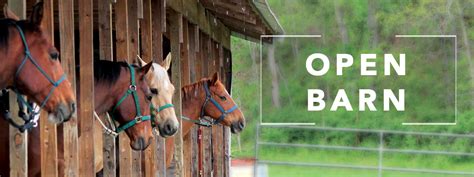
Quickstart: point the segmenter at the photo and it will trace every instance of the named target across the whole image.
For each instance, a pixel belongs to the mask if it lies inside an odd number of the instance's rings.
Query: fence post
[[[27,176],[27,144],[27,140],[28,132],[21,133],[17,128],[10,126],[5,122],[9,128],[9,140],[10,172],[10,176],[14,177]],[[9,0],[8,3],[10,9],[22,19],[26,19],[26,0]],[[16,94],[10,90],[9,95],[9,105],[12,117],[16,121],[21,119],[17,116],[18,108],[16,101]]]
[[[48,113],[42,109],[41,113],[40,124],[41,160],[41,176],[55,177],[58,176],[58,164],[57,157],[58,159],[57,148],[57,129],[56,125],[48,121]],[[44,0],[44,14],[42,24],[44,28],[50,35],[50,39],[53,44],[54,42],[54,6],[53,0]]]
[[[174,62],[172,62],[172,81],[173,85],[177,88],[182,88],[181,81],[181,52],[182,52],[181,48],[181,44],[183,41],[183,19],[182,14],[177,12],[173,12],[170,16],[170,37],[171,53],[174,59]],[[183,170],[183,154],[182,147],[183,143],[182,138],[182,127],[180,126],[175,136],[175,148],[174,155],[175,163],[176,167],[175,172],[176,177],[184,177]],[[181,92],[177,91],[173,97],[173,102],[175,106],[175,111],[178,116],[182,115],[181,106]],[[182,119],[179,119],[181,125],[182,125]]]
[[[74,34],[74,4],[73,0],[58,0],[59,14],[59,24],[61,52],[61,62],[64,72],[68,74],[68,78],[72,86],[75,96],[76,90],[76,79],[75,74],[76,72]],[[73,117],[67,122],[58,127],[58,131],[62,131],[62,137],[58,137],[59,142],[61,139],[64,143],[57,143],[64,149],[63,154],[58,154],[64,158],[64,163],[59,170],[59,175],[62,176],[74,177],[79,175],[79,168],[78,147],[79,149],[78,140],[78,128],[77,124],[78,122],[77,117]]]
[[[80,119],[80,134],[79,141],[81,146],[79,148],[79,176],[95,176],[94,163],[94,137],[93,133],[94,121],[93,115],[94,109],[94,87],[93,83],[94,79],[93,72],[93,31],[93,0],[82,0],[78,2],[79,16],[80,44],[79,48],[80,54],[80,75],[79,79],[80,85],[80,96],[79,100],[81,109],[79,113]]]
[[[384,148],[383,150],[384,146],[383,148],[384,141],[383,139],[384,133],[385,132],[381,131],[379,133],[379,152],[378,156],[379,154],[378,165],[378,176],[381,177],[382,177],[383,169],[383,156]]]

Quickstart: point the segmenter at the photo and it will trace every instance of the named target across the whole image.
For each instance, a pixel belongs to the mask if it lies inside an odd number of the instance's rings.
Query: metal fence
[[[379,177],[383,177],[383,171],[409,172],[412,173],[425,173],[451,175],[474,175],[474,171],[457,171],[433,169],[402,168],[398,167],[388,167],[383,165],[384,153],[389,152],[393,153],[416,154],[437,155],[474,157],[474,153],[468,152],[443,151],[431,150],[407,149],[393,149],[384,147],[384,139],[387,135],[418,136],[444,137],[459,138],[466,138],[474,141],[474,134],[460,134],[442,133],[420,132],[381,130],[365,129],[343,128],[320,127],[312,126],[297,126],[275,125],[269,125],[261,124],[257,125],[256,142],[255,148],[257,161],[254,172],[257,172],[257,166],[262,164],[273,165],[312,167],[337,168],[357,169],[366,170],[377,170]],[[312,163],[305,162],[283,161],[259,160],[259,148],[265,146],[292,148],[309,148],[344,151],[362,151],[378,153],[378,166],[367,166],[347,164]],[[359,133],[378,135],[378,147],[336,146],[338,145],[306,144],[285,143],[262,141],[260,139],[262,128],[294,129],[316,131],[342,132]],[[256,173],[254,177],[258,177]]]

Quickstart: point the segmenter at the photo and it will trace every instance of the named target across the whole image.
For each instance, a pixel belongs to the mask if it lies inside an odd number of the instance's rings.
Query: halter
[[[212,96],[207,82],[204,82],[204,86],[206,94],[206,98],[204,103],[201,108],[200,120],[199,121],[192,121],[199,125],[204,126],[210,126],[218,124],[223,121],[228,114],[231,113],[237,109],[238,107],[239,106],[235,105],[231,108],[229,110],[225,110]],[[218,110],[222,113],[217,120],[211,122],[210,120],[206,120],[212,123],[208,124],[207,124],[201,121],[204,117],[205,111],[204,111],[209,102],[209,101],[214,105],[215,105]],[[185,120],[189,119],[190,118],[184,117],[181,118]]]
[[[140,105],[137,93],[136,94],[137,87],[135,84],[135,72],[133,66],[129,65],[128,66],[130,71],[131,79],[131,83],[128,90],[125,93],[118,102],[113,108],[111,112],[109,113],[112,117],[113,121],[114,119],[113,114],[115,111],[124,100],[130,95],[132,95],[134,100],[136,111],[136,117],[131,121],[119,126],[115,131],[117,134],[141,122],[151,120],[151,116],[149,115],[143,116],[141,113],[140,109]]]
[[[168,103],[164,105],[157,108],[153,106],[155,105],[151,104],[150,103],[150,107],[151,113],[152,111],[152,117],[155,118],[155,115],[153,113],[155,111],[159,113],[160,112],[168,108],[170,108],[174,107],[174,105],[170,103]],[[157,126],[153,120],[152,122],[152,126],[155,127]]]
[[[15,80],[17,80],[24,66],[27,61],[31,61],[31,62],[52,85],[53,86],[46,97],[41,103],[38,109],[34,109],[23,97],[18,90],[15,81],[12,90],[17,94],[17,100],[19,104],[25,106],[30,113],[29,118],[21,116],[25,122],[22,126],[12,121],[10,113],[6,110],[5,117],[9,123],[13,126],[17,128],[22,132],[37,126],[37,123],[40,111],[46,104],[49,99],[56,88],[67,78],[65,73],[62,75],[59,80],[55,81],[44,71],[31,54],[23,31],[19,25],[15,24],[15,25],[18,30],[21,37],[24,48],[24,52],[25,56],[22,61],[17,70],[15,76]]]

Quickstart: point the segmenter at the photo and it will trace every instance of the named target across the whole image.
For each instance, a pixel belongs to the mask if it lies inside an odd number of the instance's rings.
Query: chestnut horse
[[[17,93],[17,95],[23,94],[49,113],[49,121],[56,123],[61,123],[68,120],[72,117],[76,109],[74,93],[68,80],[61,66],[59,59],[59,53],[56,48],[52,45],[50,39],[43,29],[41,23],[43,16],[43,3],[39,2],[34,7],[29,19],[25,20],[21,20],[5,6],[4,11],[5,18],[0,20],[0,89],[8,88]],[[29,112],[35,112],[30,106]],[[19,97],[20,101],[25,101]]]
[[[151,122],[147,120],[151,119],[148,99],[151,95],[149,87],[145,81],[145,76],[153,65],[150,63],[141,68],[133,67],[124,62],[94,61],[94,76],[95,80],[94,89],[94,95],[95,111],[100,114],[108,112],[120,125],[116,133],[123,131],[129,136],[131,149],[143,151],[149,145],[153,138]],[[39,146],[40,133],[38,129],[34,129],[29,135],[28,155],[28,170],[29,176],[40,176],[41,170],[41,156]],[[60,169],[59,174],[65,174],[62,170],[63,162],[63,148],[58,148],[59,163]],[[5,156],[0,156],[0,161],[8,164],[8,154]],[[62,147],[63,140],[59,137],[58,140],[58,147]],[[0,172],[0,176],[8,176],[8,170],[5,172]],[[62,131],[58,131],[58,137],[62,136]],[[8,144],[8,140],[0,143]],[[0,131],[8,132],[8,129]]]
[[[245,128],[245,119],[243,114],[237,106],[221,82],[217,73],[214,73],[211,79],[205,78],[198,82],[185,86],[181,89],[183,97],[182,98],[183,118],[182,133],[183,137],[187,135],[193,126],[196,124],[201,125],[206,123],[202,121],[208,121],[210,126],[214,124],[221,124],[230,127],[232,133],[239,133]],[[174,153],[174,137],[166,138],[166,166],[169,167]],[[211,118],[214,120],[201,120],[206,116]]]
[[[153,63],[150,71],[146,74],[145,79],[149,86],[152,94],[152,104],[154,109],[151,110],[155,116],[154,115],[154,120],[155,127],[158,127],[159,135],[163,137],[168,137],[174,135],[179,127],[179,123],[176,116],[172,103],[171,103],[175,88],[171,82],[167,72],[170,68],[171,58],[169,54],[164,61],[159,64]],[[95,149],[94,147],[96,156],[95,163],[96,172],[100,172],[103,167],[103,150],[102,145],[103,141],[102,137],[102,131],[95,131],[94,134],[96,144]],[[139,58],[136,62],[139,66],[146,65],[144,61]],[[100,124],[95,126],[100,128]]]

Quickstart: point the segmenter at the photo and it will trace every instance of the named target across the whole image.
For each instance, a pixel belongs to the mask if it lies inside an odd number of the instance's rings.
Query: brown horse
[[[199,122],[202,117],[206,116],[212,118],[214,121],[210,124],[215,124],[219,123],[230,128],[232,133],[238,133],[242,131],[245,126],[245,119],[243,113],[237,108],[235,103],[219,79],[218,74],[215,72],[211,79],[205,78],[198,82],[185,86],[181,89],[183,97],[182,98],[183,115],[185,118],[182,123],[182,133],[183,137],[187,135],[193,126]],[[174,153],[174,137],[166,138],[166,162],[167,168],[171,163],[172,157]],[[206,91],[206,87],[208,87],[208,91]],[[219,105],[223,110],[219,109]]]
[[[52,44],[50,39],[41,26],[41,22],[43,17],[43,3],[39,2],[33,8],[31,16],[26,20],[21,20],[5,6],[4,11],[5,18],[0,20],[0,89],[10,88],[19,94],[23,94],[49,112],[49,120],[55,123],[60,123],[68,120],[72,117],[76,109],[74,93],[68,80],[64,73],[59,60],[59,54],[56,48]]]
[[[141,116],[149,116],[150,112],[148,99],[152,95],[147,84],[144,79],[146,74],[150,69],[153,64],[150,63],[141,68],[132,67],[135,74],[134,78],[136,87],[136,92],[138,100],[134,100],[132,94],[124,98],[124,94],[131,89],[131,69],[127,63],[120,62],[100,61],[94,61],[94,76],[95,80],[94,89],[94,97],[95,109],[97,113],[101,114],[109,112],[120,125],[125,125],[130,122],[137,121],[134,125],[123,130],[130,137],[130,146],[135,150],[143,150],[148,147],[153,137],[151,123],[144,118],[139,118],[143,120],[137,120],[138,112],[135,105],[139,104]],[[28,156],[28,170],[29,176],[40,176],[41,170],[41,153],[39,148],[39,143],[40,135],[38,129],[34,129],[29,135]],[[63,149],[59,148],[59,169],[63,169],[63,161],[62,157]],[[0,153],[0,161],[8,163],[8,153],[4,156]],[[7,171],[0,171],[0,176],[8,176],[9,172]],[[63,140],[58,138],[58,147],[62,146]],[[58,137],[62,137],[62,131],[58,131]],[[8,144],[8,139],[0,143]],[[9,129],[1,130],[7,133]],[[60,170],[59,173],[64,175],[64,172]],[[121,104],[118,104],[123,97]],[[115,108],[115,112],[110,112]]]

